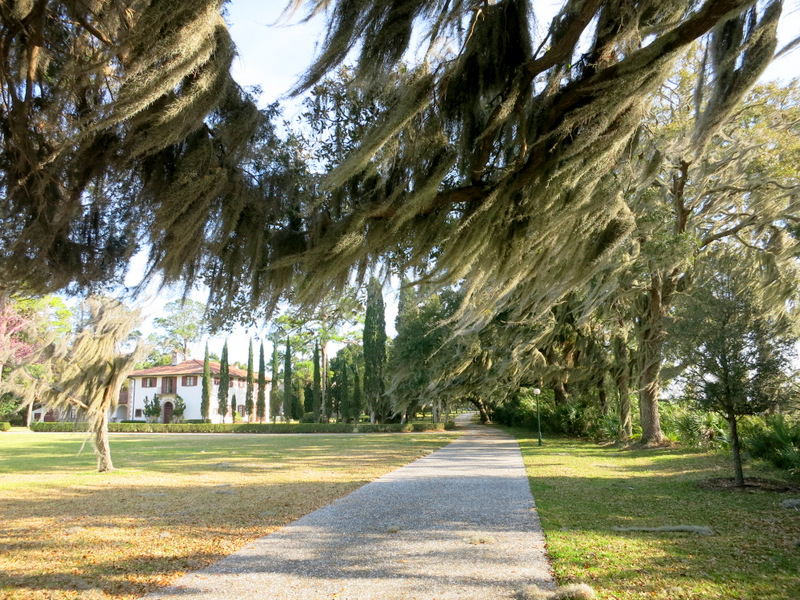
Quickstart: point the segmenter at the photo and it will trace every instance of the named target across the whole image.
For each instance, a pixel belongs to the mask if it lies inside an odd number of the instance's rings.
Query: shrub
[[[314,412],[312,410],[311,412],[307,412],[301,417],[299,422],[302,423],[313,423],[317,422],[317,419]]]
[[[35,422],[30,424],[30,430],[38,432],[83,432],[88,431],[88,424],[84,422]],[[113,423],[109,425],[109,431],[113,431],[112,426],[116,427],[126,425],[121,423]]]
[[[153,422],[157,421],[161,414],[161,404],[157,393],[153,397],[151,401],[146,395],[144,402],[144,407],[143,412],[148,422]]]
[[[181,396],[176,394],[174,399],[173,418],[176,423],[183,422],[183,418],[185,413],[186,407],[185,401]]]
[[[8,422],[12,426],[25,426],[25,416],[20,413],[9,413],[11,414],[0,415],[4,422]]]
[[[144,421],[112,423],[108,426],[110,432],[131,433],[351,433],[355,432],[364,433],[389,433],[419,431],[441,431],[443,426],[428,423],[418,424],[381,424],[377,425],[363,424],[357,426],[351,423],[222,423],[197,422],[186,422],[178,424],[149,423]],[[31,430],[39,432],[60,432],[87,431],[87,423],[58,422],[32,423]]]
[[[0,431],[7,431],[11,429],[11,423],[5,421],[1,421],[3,422],[0,422]]]
[[[444,429],[450,431],[455,429],[456,425],[455,421],[451,420],[449,420],[444,424]]]
[[[622,423],[618,414],[614,413],[609,413],[604,416],[598,427],[598,438],[605,440],[618,440],[622,439]]]
[[[726,420],[716,413],[703,411],[672,403],[663,403],[660,412],[662,431],[667,438],[687,446],[700,448],[728,450],[729,446],[729,430]]]
[[[791,423],[782,415],[776,415],[759,422],[750,422],[743,428],[742,437],[743,448],[753,457],[766,460],[778,468],[786,471],[794,478],[800,479],[800,421]]]

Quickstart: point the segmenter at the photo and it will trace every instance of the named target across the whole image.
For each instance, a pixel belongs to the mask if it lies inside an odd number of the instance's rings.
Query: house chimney
[[[172,359],[171,366],[175,366],[183,362],[184,358],[183,354],[178,352],[173,352],[172,355]]]

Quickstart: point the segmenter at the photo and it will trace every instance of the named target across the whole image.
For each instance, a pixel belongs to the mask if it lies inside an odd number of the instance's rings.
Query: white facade
[[[183,420],[201,419],[203,361],[189,360],[178,364],[134,371],[128,378],[129,387],[126,404],[121,403],[113,417],[113,421],[130,420],[146,420],[144,412],[146,398],[151,400],[157,393],[161,406],[161,414],[157,422],[173,422],[172,413],[177,395],[182,398],[186,407]],[[228,367],[230,376],[228,402],[230,408],[235,400],[235,409],[244,421],[256,421],[255,414],[245,415],[246,371],[233,367]],[[209,416],[213,423],[233,422],[230,409],[223,419],[218,410],[219,363],[213,362],[210,365],[212,376],[210,394]],[[269,412],[269,383],[272,379],[268,377],[265,389],[267,412]],[[254,406],[257,400],[257,381],[255,382],[253,396]]]

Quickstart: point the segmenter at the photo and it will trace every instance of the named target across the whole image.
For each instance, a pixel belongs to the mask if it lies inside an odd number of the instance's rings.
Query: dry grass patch
[[[4,435],[0,441],[0,598],[26,600],[105,597],[130,599],[167,584],[186,572],[196,570],[291,521],[412,460],[425,455],[458,436],[452,433],[288,436],[128,434],[112,435],[112,452],[117,471],[103,474],[94,473],[95,460],[88,448],[78,456],[83,437],[79,434],[26,434]]]

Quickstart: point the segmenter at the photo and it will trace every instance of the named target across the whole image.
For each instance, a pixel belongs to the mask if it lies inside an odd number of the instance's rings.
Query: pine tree
[[[292,375],[292,364],[291,345],[289,336],[286,337],[286,347],[284,365],[283,407],[283,414],[287,417],[291,415],[291,409],[293,404]]]
[[[207,421],[210,417],[210,406],[211,384],[211,375],[209,355],[208,342],[206,342],[205,349],[204,362],[202,380],[201,403],[201,418]]]
[[[226,339],[222,352],[220,363],[219,377],[220,381],[218,388],[218,412],[221,417],[223,423],[228,412],[229,378],[228,355],[228,346]]]
[[[367,298],[363,337],[364,361],[364,393],[370,416],[371,422],[383,422],[389,415],[389,409],[385,395],[386,337],[384,309],[381,283],[373,276],[367,288]]]
[[[249,343],[248,362],[246,382],[245,411],[249,422],[253,415],[254,404],[253,397],[254,375],[254,362],[252,338],[251,337]]]
[[[263,341],[260,343],[258,376],[257,407],[256,409],[258,421],[263,422],[266,417],[266,371],[264,351],[264,346]]]

